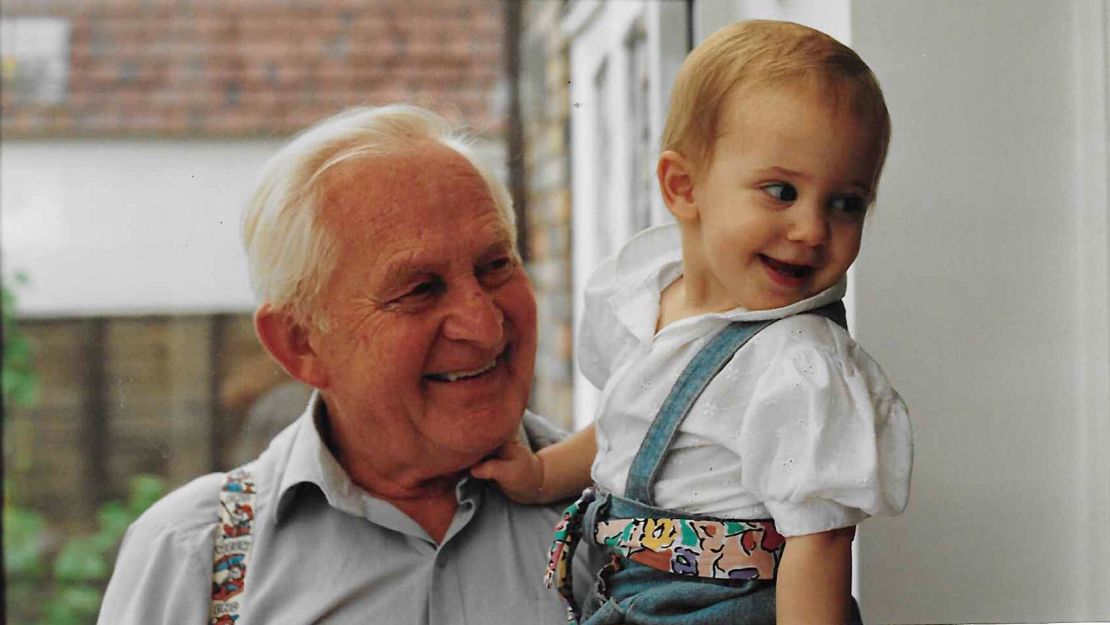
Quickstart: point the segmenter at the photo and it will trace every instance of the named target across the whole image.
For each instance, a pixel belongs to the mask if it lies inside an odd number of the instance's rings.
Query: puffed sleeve
[[[617,288],[615,274],[616,256],[606,259],[591,275],[584,290],[583,314],[580,320],[575,347],[578,366],[583,375],[598,389],[602,389],[612,372],[612,368],[619,346],[616,338],[619,333],[619,323],[610,303],[610,299]]]
[[[841,329],[825,319],[803,314],[795,322],[774,324],[765,331],[777,330],[766,347],[776,351],[756,384],[738,436],[743,486],[762,499],[783,535],[795,536],[855,525],[870,515],[898,515],[907,504],[912,456],[912,438],[907,408],[876,362]]]

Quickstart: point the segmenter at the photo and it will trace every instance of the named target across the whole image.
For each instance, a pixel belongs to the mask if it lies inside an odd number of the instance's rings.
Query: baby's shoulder
[[[773,322],[752,338],[750,342],[752,346],[774,351],[819,350],[832,352],[847,351],[858,346],[849,334],[842,326],[822,315],[804,313],[789,316]]]
[[[851,336],[845,328],[824,316],[813,314],[798,314],[778,320],[765,328],[750,341],[751,349],[750,357],[770,364],[779,363],[791,370],[808,369],[817,366],[846,379],[861,377],[870,384],[888,385],[886,376],[877,362]]]

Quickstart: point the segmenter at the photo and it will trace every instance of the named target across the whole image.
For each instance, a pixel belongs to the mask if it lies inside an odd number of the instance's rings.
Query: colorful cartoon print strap
[[[253,478],[248,465],[228,473],[219,494],[219,522],[215,540],[209,625],[234,625],[238,620],[251,548],[255,492]]]

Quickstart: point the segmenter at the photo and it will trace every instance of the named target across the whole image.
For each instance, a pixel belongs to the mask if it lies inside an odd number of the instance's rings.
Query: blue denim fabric
[[[653,487],[666,454],[676,435],[680,425],[706,387],[731,359],[738,349],[759,331],[771,324],[773,320],[755,322],[734,322],[727,326],[711,339],[694,357],[680,375],[652,422],[630,467],[625,486],[625,497],[654,506]]]
[[[775,584],[770,581],[735,581],[676,576],[621,558],[619,570],[608,575],[603,581],[609,593],[602,593],[596,588],[585,604],[582,625],[775,625]],[[862,624],[858,607],[853,598],[850,625]]]
[[[581,625],[625,624],[630,625],[694,625],[722,623],[748,625],[775,623],[774,598],[774,582],[764,580],[724,580],[682,576],[657,570],[625,558],[614,558],[614,563],[603,568],[590,595],[583,604]],[[594,527],[598,520],[610,518],[663,518],[677,516],[688,518],[710,518],[658,508],[602,491],[588,507],[585,516],[585,527]]]
[[[775,584],[768,580],[722,580],[682,576],[657,570],[622,557],[614,557],[613,562],[602,569],[592,593],[583,604],[582,625],[751,625],[775,623]],[[653,487],[667,452],[682,421],[707,385],[746,341],[772,322],[732,323],[711,340],[693,359],[681,375],[656,416],[631,466],[623,498],[603,492],[588,506],[584,515],[584,527],[593,529],[597,521],[609,518],[692,518],[698,515],[654,507]],[[843,303],[837,302],[813,312],[845,325]],[[851,625],[861,623],[858,606],[853,598]],[[592,541],[592,530],[587,530],[586,539]]]
[[[597,588],[584,607],[584,625],[717,625],[721,624],[752,625],[775,625],[775,585],[769,581],[735,581],[679,576],[661,571],[621,558],[619,562],[619,570],[607,575],[603,582],[609,594],[602,594]]]

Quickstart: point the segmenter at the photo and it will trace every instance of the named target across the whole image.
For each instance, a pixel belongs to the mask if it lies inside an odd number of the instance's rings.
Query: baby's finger
[[[496,459],[484,460],[478,464],[473,466],[470,470],[471,475],[479,479],[490,480],[496,480],[502,472],[504,461]]]
[[[514,439],[507,442],[496,451],[496,457],[506,460],[514,460],[531,455],[531,450],[524,446],[521,442]]]

